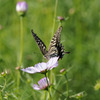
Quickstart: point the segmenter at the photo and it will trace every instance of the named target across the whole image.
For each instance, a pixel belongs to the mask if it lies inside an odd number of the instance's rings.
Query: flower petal
[[[24,1],[22,2],[18,2],[16,6],[16,11],[18,12],[22,11],[20,12],[26,12],[28,8],[28,6],[26,2]]]
[[[50,85],[50,82],[48,78],[46,80],[46,77],[42,78],[39,82],[38,80],[38,83],[41,89],[45,89],[48,85],[48,84]],[[47,80],[48,82],[48,83],[47,85]]]
[[[42,79],[38,81],[38,85],[36,84],[33,85],[33,89],[38,90],[43,90],[47,89],[49,83],[50,86],[50,82],[48,78],[46,80],[46,77],[42,78]],[[47,83],[48,80],[48,85]]]
[[[51,69],[58,66],[58,57],[54,57],[52,58],[47,62],[47,66],[50,71]]]
[[[39,63],[35,65],[35,68],[37,68],[37,70],[41,72],[42,71],[47,69],[46,63],[42,62],[43,63]]]
[[[40,71],[36,70],[38,69],[32,66],[24,69],[21,69],[22,71],[32,74]]]
[[[40,90],[40,87],[36,84],[34,84],[33,87],[33,89],[38,90]]]

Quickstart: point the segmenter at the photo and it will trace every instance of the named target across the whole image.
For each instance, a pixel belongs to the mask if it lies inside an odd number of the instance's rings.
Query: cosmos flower
[[[38,90],[47,90],[48,89],[48,85],[50,86],[51,85],[49,79],[47,77],[47,80],[45,76],[43,79],[42,77],[42,79],[38,81],[38,84],[34,84],[33,87],[33,89]],[[48,80],[48,83],[47,82]]]
[[[31,74],[38,73],[43,73],[43,74],[47,72],[47,71],[52,69],[58,66],[58,57],[54,57],[52,58],[46,63],[44,62],[36,64],[33,68],[33,66],[25,68],[26,69],[20,69],[23,71]]]
[[[26,2],[24,1],[20,2],[18,2],[16,6],[16,10],[20,16],[24,16],[28,8],[28,6]]]

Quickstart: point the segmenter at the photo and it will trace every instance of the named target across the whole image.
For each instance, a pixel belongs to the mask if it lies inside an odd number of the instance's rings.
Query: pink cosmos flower
[[[46,73],[47,71],[52,69],[58,66],[58,57],[54,57],[52,58],[46,63],[44,62],[36,64],[33,68],[33,66],[23,69],[20,69],[23,71],[31,74],[38,73]]]
[[[48,84],[50,86],[50,82],[48,78],[46,80],[46,77],[42,78],[42,79],[38,81],[38,84],[34,84],[33,87],[33,89],[38,90],[47,90],[48,88]],[[48,83],[47,82],[48,80]]]

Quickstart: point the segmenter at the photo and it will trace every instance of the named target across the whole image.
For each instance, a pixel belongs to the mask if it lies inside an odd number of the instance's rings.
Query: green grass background
[[[61,41],[63,44],[66,51],[70,51],[71,53],[69,55],[65,55],[62,60],[59,61],[59,65],[54,71],[57,83],[59,80],[59,76],[57,76],[59,73],[60,69],[64,68],[68,68],[72,67],[69,73],[68,74],[68,78],[72,80],[69,83],[69,89],[73,90],[70,94],[78,93],[78,92],[82,91],[86,91],[87,94],[88,95],[81,100],[99,100],[100,98],[100,91],[95,91],[94,88],[95,83],[96,85],[96,80],[100,79],[100,0],[58,0],[57,12],[57,16],[69,17],[69,19],[63,23],[63,30],[61,34]],[[1,25],[0,32],[0,73],[6,70],[10,70],[10,74],[6,76],[7,82],[7,84],[3,96],[8,93],[9,95],[9,100],[39,100],[39,97],[45,92],[39,92],[32,89],[31,85],[39,80],[44,76],[40,74],[37,74],[31,75],[27,73],[23,73],[22,72],[23,76],[20,83],[19,91],[16,90],[17,84],[17,77],[18,73],[15,69],[18,65],[19,61],[20,43],[20,20],[18,15],[16,11],[16,6],[17,0],[0,0],[0,27]],[[44,41],[48,48],[51,39],[53,35],[52,32],[54,16],[55,2],[55,0],[26,0],[26,1],[28,5],[28,10],[26,15],[23,20],[24,26],[24,39],[23,60],[23,68],[34,65],[39,62],[43,61],[41,52],[40,51],[36,43],[33,38],[31,33],[31,29],[33,29],[35,33],[37,33],[40,38]],[[64,81],[65,83],[65,79],[63,77],[62,84],[59,84],[58,88],[57,89],[62,92],[66,92]],[[4,80],[0,77],[0,84],[2,85],[4,84]],[[56,19],[55,30],[53,31],[56,31],[58,26],[58,22]],[[58,100],[58,98],[59,94],[57,93],[53,100]]]

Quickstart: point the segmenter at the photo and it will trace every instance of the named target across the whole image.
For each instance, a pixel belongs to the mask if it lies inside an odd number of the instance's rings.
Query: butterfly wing
[[[62,27],[63,26],[60,26],[54,35],[50,43],[49,50],[48,48],[48,53],[46,54],[46,58],[50,59],[51,57],[55,57],[59,56],[60,58],[61,49],[63,48],[61,44],[60,46],[60,38]],[[63,51],[64,51],[64,50],[63,49]]]
[[[56,47],[58,44],[59,46],[61,34],[62,28],[62,26],[60,26],[54,35],[50,43],[50,45],[48,51],[49,51],[53,48],[51,47]]]
[[[50,44],[47,55],[49,59],[50,58],[53,57],[57,57],[58,55],[59,59],[61,58],[62,59],[64,55],[64,54],[69,53],[71,52],[64,52],[64,47],[60,42],[61,33],[62,29],[62,26],[60,26],[54,35],[50,43]]]
[[[41,39],[32,31],[34,30],[31,30],[33,36],[36,42],[42,53],[44,56],[47,52],[47,50],[45,45]]]

